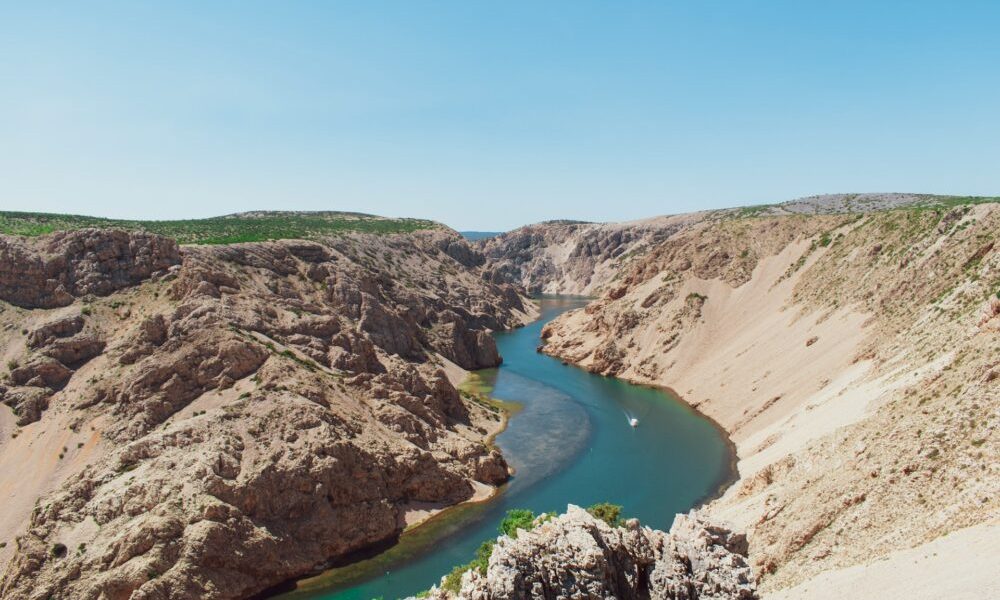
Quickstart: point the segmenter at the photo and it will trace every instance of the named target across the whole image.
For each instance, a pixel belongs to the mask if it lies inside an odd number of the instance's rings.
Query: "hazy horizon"
[[[0,10],[0,51],[10,59],[0,64],[0,210],[70,213],[129,219],[199,218],[253,210],[333,210],[434,219],[462,231],[499,231],[545,220],[624,221],[659,215],[782,201],[825,193],[902,192],[989,196],[1000,193],[1000,123],[994,99],[1000,88],[999,4],[967,1],[960,9],[932,2],[842,3],[826,6],[738,2],[693,5],[569,3],[458,4],[393,2],[280,5],[259,2],[151,5],[101,2],[6,6]]]

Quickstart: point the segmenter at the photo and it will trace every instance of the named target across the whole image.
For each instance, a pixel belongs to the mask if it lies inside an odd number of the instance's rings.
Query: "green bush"
[[[513,509],[508,511],[498,528],[500,533],[509,537],[516,538],[518,529],[530,530],[533,522],[535,518],[535,514],[531,511],[526,509]]]
[[[592,505],[586,510],[594,517],[602,520],[610,526],[615,527],[620,526],[623,521],[621,517],[622,506],[605,502]]]

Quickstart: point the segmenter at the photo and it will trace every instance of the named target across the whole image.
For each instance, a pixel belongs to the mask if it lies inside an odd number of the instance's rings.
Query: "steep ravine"
[[[2,598],[244,598],[346,554],[396,537],[409,520],[411,507],[446,506],[480,495],[509,477],[505,459],[482,442],[501,424],[497,412],[460,396],[453,384],[468,370],[496,365],[500,361],[490,332],[530,321],[535,309],[511,286],[486,283],[480,271],[481,258],[456,233],[440,228],[406,234],[344,234],[318,240],[178,247],[172,240],[151,234],[88,229],[37,238],[0,237],[0,336],[4,373],[0,397],[0,498],[0,557],[5,569],[0,588]]]
[[[737,442],[741,480],[707,508],[707,515],[748,533],[750,559],[766,597],[833,597],[848,589],[851,597],[929,597],[947,593],[981,598],[1000,588],[998,555],[1000,466],[996,433],[1000,393],[1000,259],[995,245],[1000,226],[1000,207],[997,203],[897,195],[823,197],[752,211],[725,211],[693,218],[665,238],[631,253],[614,273],[579,274],[570,286],[562,280],[567,269],[557,264],[534,285],[552,291],[588,286],[602,295],[591,305],[558,318],[544,332],[546,352],[596,372],[676,389],[681,397],[722,424]],[[577,243],[561,231],[552,234],[562,248]],[[533,226],[532,239],[547,240],[546,225]],[[943,579],[934,573],[962,572],[960,580]]]

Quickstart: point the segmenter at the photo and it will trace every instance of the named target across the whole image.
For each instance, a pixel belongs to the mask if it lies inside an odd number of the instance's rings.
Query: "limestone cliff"
[[[456,234],[441,228],[405,234],[346,234],[317,240],[181,247],[157,235],[90,229],[32,239],[0,236],[0,345],[5,372],[0,394],[0,494],[5,500],[0,522],[0,558],[6,566],[0,589],[2,598],[243,598],[400,533],[412,504],[445,506],[466,500],[508,477],[501,455],[483,443],[502,421],[495,409],[462,397],[451,382],[461,370],[497,365],[500,359],[488,331],[520,325],[536,310],[513,287],[486,283],[478,266],[483,258]]]
[[[533,294],[557,293],[587,295],[597,292],[606,282],[623,270],[632,258],[643,253],[689,223],[698,221],[703,215],[686,215],[677,217],[662,217],[626,223],[602,224],[559,221],[530,225],[476,243],[488,259],[487,276],[492,282],[518,283]]]

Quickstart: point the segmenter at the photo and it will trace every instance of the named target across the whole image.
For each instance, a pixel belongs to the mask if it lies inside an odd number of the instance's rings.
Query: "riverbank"
[[[476,506],[486,504],[497,496],[506,484],[494,486],[469,479],[474,492],[470,498],[455,504],[412,502],[402,506],[398,522],[399,534],[310,575],[282,585],[258,597],[261,598],[310,596],[320,590],[340,587],[365,578],[380,571],[382,564],[391,565],[394,560],[402,559],[427,545],[428,541],[439,535],[442,529],[446,529],[450,518],[460,520],[463,514],[476,510]],[[501,419],[487,422],[482,442],[493,447],[495,438],[507,428],[511,416],[518,411],[520,404],[495,399],[490,396],[493,386],[490,379],[495,379],[495,368],[472,371],[466,370],[437,354],[435,360],[458,391],[463,400],[498,413]],[[509,474],[513,477],[513,469],[509,467]]]
[[[516,413],[520,405],[514,402],[507,402],[490,397],[493,387],[486,373],[492,373],[495,380],[495,369],[488,369],[481,371],[465,371],[452,364],[454,368],[446,370],[450,378],[456,375],[458,368],[465,376],[456,386],[463,399],[473,402],[489,410],[496,411],[500,416],[500,421],[489,422],[484,437],[484,443],[492,447],[497,436],[506,429],[512,415]],[[413,502],[401,507],[400,526],[405,534],[424,524],[431,519],[443,514],[451,509],[467,505],[487,502],[500,492],[501,486],[493,486],[470,479],[469,483],[473,486],[473,495],[468,499],[456,504]],[[508,467],[508,474],[514,476],[513,468]]]

